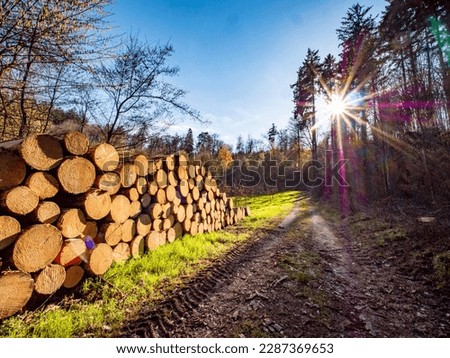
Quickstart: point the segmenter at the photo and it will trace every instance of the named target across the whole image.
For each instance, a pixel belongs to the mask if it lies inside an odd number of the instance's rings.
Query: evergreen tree
[[[191,128],[189,128],[183,142],[183,150],[187,152],[189,154],[193,153],[194,149],[194,140],[193,133]]]

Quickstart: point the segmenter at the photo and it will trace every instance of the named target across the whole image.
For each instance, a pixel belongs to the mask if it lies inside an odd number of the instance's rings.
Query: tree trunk
[[[90,272],[95,275],[103,275],[111,266],[113,262],[113,249],[109,245],[104,243],[99,243],[92,252],[90,256],[89,263],[87,267]]]
[[[79,194],[87,192],[94,184],[96,177],[95,167],[90,161],[82,157],[74,157],[64,160],[63,162],[59,167],[57,171],[57,177],[64,191],[70,194]]]
[[[116,149],[112,145],[105,143],[99,145],[90,152],[91,159],[95,165],[100,171],[105,172],[114,170],[118,167],[119,163],[119,155]]]
[[[59,218],[57,222],[57,226],[61,233],[65,238],[71,239],[73,238],[82,237],[84,231],[86,227],[86,221],[84,213],[80,209],[74,208],[69,209],[63,209],[62,213]]]

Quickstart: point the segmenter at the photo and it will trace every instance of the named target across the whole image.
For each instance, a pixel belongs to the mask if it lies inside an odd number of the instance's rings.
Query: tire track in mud
[[[245,265],[269,251],[281,240],[283,235],[296,218],[298,211],[298,202],[295,208],[286,216],[275,229],[258,229],[255,233],[255,237],[244,244],[232,248],[223,258],[199,273],[182,287],[172,292],[170,296],[156,304],[151,310],[142,310],[136,319],[125,323],[118,337],[144,338],[163,338],[174,337],[185,331],[185,322],[190,314],[202,303],[206,301],[222,287],[228,285],[235,277],[236,272]],[[190,322],[191,325],[196,322]]]

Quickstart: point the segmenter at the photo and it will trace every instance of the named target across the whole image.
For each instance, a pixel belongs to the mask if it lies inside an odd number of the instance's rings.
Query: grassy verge
[[[0,337],[71,337],[92,336],[99,337],[112,335],[124,320],[136,314],[143,305],[147,307],[161,298],[177,285],[182,285],[183,281],[190,277],[212,263],[214,259],[225,253],[236,245],[252,237],[255,230],[271,227],[292,209],[298,196],[298,192],[292,191],[263,196],[236,198],[237,205],[249,205],[252,215],[237,225],[218,232],[208,233],[193,237],[189,234],[169,245],[165,245],[139,259],[132,259],[125,263],[115,265],[101,278],[87,278],[77,292],[81,299],[67,296],[59,302],[48,305],[34,312],[29,312],[9,318],[0,323]]]

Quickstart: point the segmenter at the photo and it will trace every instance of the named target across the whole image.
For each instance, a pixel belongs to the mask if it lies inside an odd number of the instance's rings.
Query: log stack
[[[33,295],[51,295],[61,288],[72,289],[87,275],[102,275],[115,263],[123,262],[132,257],[136,258],[148,251],[181,238],[185,234],[193,235],[219,230],[240,220],[250,212],[247,208],[234,208],[233,200],[220,190],[215,179],[205,167],[188,162],[188,158],[182,153],[147,158],[143,154],[124,157],[112,146],[106,143],[91,147],[86,136],[79,132],[71,132],[60,138],[44,134],[29,136],[23,140],[0,143],[0,293],[0,319],[8,317],[23,309]]]

